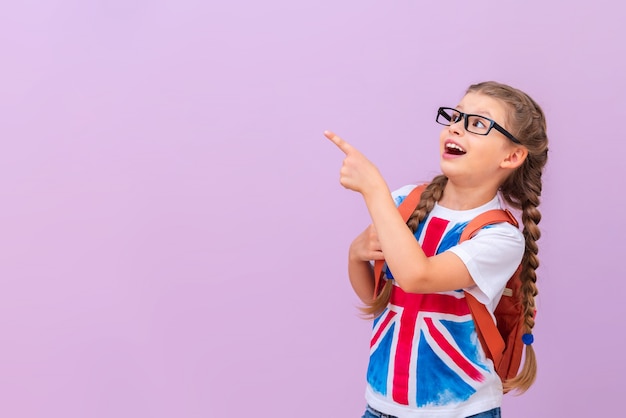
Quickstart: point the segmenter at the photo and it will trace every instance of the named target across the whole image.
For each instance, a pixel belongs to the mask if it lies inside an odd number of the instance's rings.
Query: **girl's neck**
[[[497,195],[497,189],[489,186],[479,186],[475,187],[467,186],[460,186],[448,181],[445,187],[443,195],[438,204],[446,208],[454,210],[470,210],[481,206],[492,200]]]

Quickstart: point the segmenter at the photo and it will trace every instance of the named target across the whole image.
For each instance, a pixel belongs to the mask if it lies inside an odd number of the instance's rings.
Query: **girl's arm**
[[[427,257],[412,233],[400,215],[385,183],[380,176],[382,181],[377,185],[361,192],[363,196],[374,225],[378,234],[378,238],[385,260],[397,283],[404,291],[415,293],[427,293],[452,290],[470,287],[475,283],[462,260],[455,254],[451,252],[444,252],[435,256]]]
[[[452,290],[469,287],[475,284],[462,260],[452,252],[447,252],[428,258],[400,215],[394,203],[389,190],[378,169],[357,150],[349,144],[331,132],[326,131],[325,136],[338,146],[346,155],[340,172],[341,176],[340,181],[343,186],[351,190],[361,193],[364,198],[380,243],[380,248],[397,284],[406,292],[423,293]],[[354,277],[361,283],[360,275]],[[362,271],[357,266],[356,273]]]
[[[367,303],[372,301],[374,289],[374,275],[372,266],[369,260],[383,260],[383,254],[380,248],[380,244],[377,238],[375,228],[371,224],[360,234],[355,239],[352,243],[349,250],[348,271],[351,285],[353,289],[362,302]]]

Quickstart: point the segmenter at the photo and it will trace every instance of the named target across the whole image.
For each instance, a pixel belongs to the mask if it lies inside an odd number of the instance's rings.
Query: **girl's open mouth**
[[[445,152],[452,155],[462,155],[466,154],[466,152],[463,148],[456,144],[451,142],[449,142],[445,144]]]

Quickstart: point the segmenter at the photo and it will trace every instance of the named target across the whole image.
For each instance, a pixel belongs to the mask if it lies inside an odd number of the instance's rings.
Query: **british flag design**
[[[370,359],[367,376],[368,382],[373,390],[399,404],[416,407],[433,406],[442,406],[465,401],[473,395],[491,372],[479,352],[474,323],[462,290],[431,294],[411,294],[403,292],[398,286],[394,286],[388,307],[374,322],[372,337],[370,345]],[[428,224],[422,246],[428,256],[444,251],[456,243],[466,223],[447,228],[447,220],[432,218]],[[422,224],[415,235],[420,237]]]

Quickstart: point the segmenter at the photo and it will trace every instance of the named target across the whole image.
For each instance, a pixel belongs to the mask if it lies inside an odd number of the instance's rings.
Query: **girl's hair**
[[[477,93],[489,96],[505,104],[509,111],[505,123],[508,129],[528,150],[528,155],[523,164],[504,181],[499,190],[504,200],[512,207],[521,211],[525,244],[525,251],[522,259],[521,284],[522,302],[525,312],[525,321],[522,332],[530,334],[534,326],[535,298],[538,293],[536,285],[536,270],[539,265],[537,241],[540,237],[539,223],[541,219],[541,214],[538,209],[542,188],[542,171],[547,161],[548,145],[545,116],[542,110],[535,101],[522,91],[500,83],[489,81],[473,85],[468,88],[467,93]],[[448,179],[443,175],[438,175],[432,180],[423,193],[417,207],[407,222],[410,229],[415,232],[419,223],[423,220],[441,198]],[[535,380],[537,366],[535,354],[532,345],[526,345],[524,363],[518,375],[503,384],[505,393],[514,389],[521,393],[525,392]],[[362,308],[362,312],[369,317],[374,317],[380,314],[388,304],[393,284],[391,280],[387,280],[383,289],[377,298]]]

